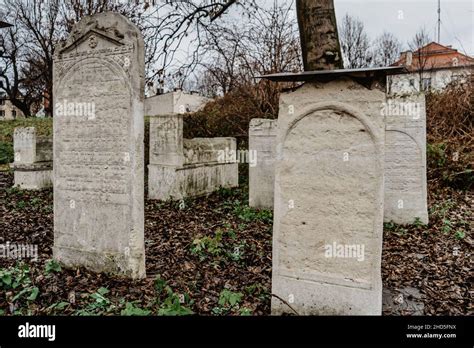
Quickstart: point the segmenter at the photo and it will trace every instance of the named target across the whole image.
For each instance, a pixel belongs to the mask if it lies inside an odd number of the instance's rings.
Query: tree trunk
[[[304,66],[304,71],[342,69],[343,63],[337,28],[336,19],[333,0],[297,0],[296,3]]]
[[[24,102],[19,99],[15,98],[11,98],[10,100],[11,104],[20,110],[26,118],[31,116],[30,105]]]

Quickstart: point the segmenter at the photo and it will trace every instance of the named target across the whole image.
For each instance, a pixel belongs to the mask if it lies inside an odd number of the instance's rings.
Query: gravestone
[[[38,190],[50,187],[52,186],[52,171],[53,167],[52,158],[53,145],[51,137],[43,136],[37,136],[36,129],[32,127],[21,128],[19,127],[14,129],[14,162],[11,166],[14,171],[14,186],[27,190]]]
[[[380,315],[382,306],[381,260],[383,224],[384,138],[384,119],[380,111],[386,97],[378,82],[370,80],[371,72],[322,72],[302,75],[304,79],[311,77],[311,81],[293,91],[281,94],[278,123],[275,171],[275,197],[273,243],[272,293],[276,295],[272,300],[272,314],[296,313],[302,315]]]
[[[256,208],[273,209],[274,191],[274,179],[275,145],[277,126],[277,121],[269,119],[251,119],[249,127],[249,151],[256,151],[258,160],[255,166],[249,166],[249,206]]]
[[[418,218],[422,223],[428,224],[427,195],[426,150],[426,111],[424,94],[415,94],[413,95],[389,95],[387,102],[383,109],[386,126],[385,163],[385,188],[384,221],[388,222],[392,221],[398,224],[411,224]]]
[[[69,39],[55,50],[54,63],[54,257],[70,268],[82,266],[94,271],[111,273],[139,279],[145,275],[144,224],[144,106],[144,43],[139,29],[123,16],[117,13],[108,12],[86,17],[74,26]]]
[[[195,197],[214,192],[220,188],[230,188],[238,186],[238,164],[234,161],[227,161],[226,154],[231,153],[236,153],[236,138],[205,138],[183,139],[183,115],[171,115],[150,116],[150,148],[148,172],[148,194],[150,199],[165,200],[172,199],[179,200],[189,197]]]

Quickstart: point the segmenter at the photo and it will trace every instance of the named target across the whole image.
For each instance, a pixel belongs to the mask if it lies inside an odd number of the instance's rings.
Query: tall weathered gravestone
[[[382,302],[381,261],[383,222],[384,138],[384,119],[380,110],[385,101],[385,93],[372,85],[373,81],[364,79],[371,73],[314,72],[314,81],[281,96],[278,124],[275,172],[275,190],[272,291],[277,297],[272,298],[272,314],[297,312],[301,315],[380,315]]]
[[[68,40],[56,49],[54,63],[54,257],[68,266],[83,266],[95,271],[113,273],[136,278],[145,277],[144,232],[144,151],[143,147],[144,125],[144,45],[142,36],[138,28],[120,14],[108,12],[84,18],[75,26]]]
[[[428,224],[426,163],[426,111],[424,94],[404,95],[406,96],[389,95],[387,104],[383,110],[386,125],[385,154],[385,188],[384,221],[388,222],[392,221],[399,224],[411,224],[418,218],[422,223]]]
[[[256,151],[258,155],[257,165],[249,167],[249,206],[257,208],[273,209],[274,195],[274,170],[277,124],[277,120],[265,119],[252,119],[249,126],[249,147],[250,151]]]

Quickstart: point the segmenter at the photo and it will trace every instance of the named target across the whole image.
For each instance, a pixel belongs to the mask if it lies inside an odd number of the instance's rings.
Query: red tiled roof
[[[412,63],[407,65],[407,52],[403,52],[399,60],[391,65],[394,66],[407,66],[408,70],[412,71],[425,70],[444,68],[449,68],[457,66],[461,67],[464,66],[470,66],[474,65],[474,58],[467,56],[448,46],[445,46],[435,42],[432,42],[412,53]]]

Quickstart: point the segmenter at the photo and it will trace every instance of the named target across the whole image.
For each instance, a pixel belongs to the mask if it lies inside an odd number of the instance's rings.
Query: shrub
[[[471,103],[473,96],[472,88],[467,84],[451,86],[440,92],[432,92],[427,95],[427,154],[428,176],[431,183],[461,189],[469,190],[474,182],[474,154],[473,150],[474,144],[473,128],[474,118],[474,109]]]
[[[5,164],[12,163],[14,160],[14,154],[13,145],[12,143],[0,142],[0,164]]]

